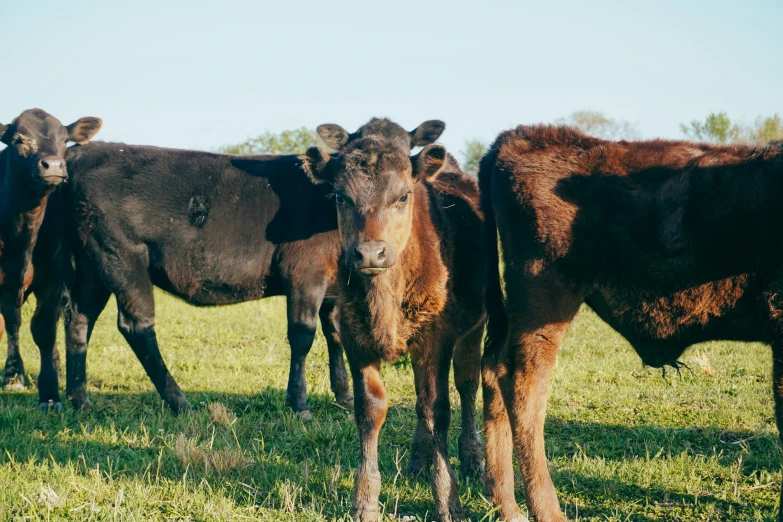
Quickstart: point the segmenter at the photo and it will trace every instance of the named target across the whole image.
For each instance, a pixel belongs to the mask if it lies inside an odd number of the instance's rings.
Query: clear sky
[[[635,123],[643,137],[680,137],[679,124],[719,110],[749,122],[761,114],[783,113],[783,1],[704,1],[467,1],[234,1],[108,1],[0,0],[0,36],[4,43],[0,58],[0,121],[6,123],[25,109],[40,106],[67,124],[81,116],[100,116],[105,122],[99,138],[141,144],[212,150],[262,133],[329,122],[339,123],[351,131],[373,116],[387,116],[411,129],[425,119],[440,118],[448,124],[441,141],[455,153],[473,136],[489,141],[500,131],[518,124],[550,121],[584,108]]]

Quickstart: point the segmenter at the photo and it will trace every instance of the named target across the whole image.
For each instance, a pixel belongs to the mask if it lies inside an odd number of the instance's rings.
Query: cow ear
[[[350,135],[344,128],[336,124],[322,124],[317,127],[316,131],[327,147],[336,151],[339,150],[348,142]]]
[[[332,184],[334,181],[334,169],[331,168],[331,158],[328,154],[317,147],[312,146],[307,149],[305,154],[299,157],[302,162],[302,167],[310,179],[316,184],[327,183]]]
[[[11,135],[10,137],[10,132],[8,132],[10,126],[0,123],[0,142],[10,145],[10,141]]]
[[[410,131],[411,141],[411,147],[424,146],[435,143],[445,129],[445,122],[438,120],[428,120],[419,125],[416,129]]]
[[[411,158],[414,179],[418,181],[422,179],[432,179],[438,175],[444,168],[447,156],[447,152],[444,146],[437,144],[432,144],[427,146],[417,154]]]
[[[88,143],[93,136],[99,131],[102,125],[102,121],[100,118],[92,117],[84,117],[66,127],[70,140],[82,145]]]

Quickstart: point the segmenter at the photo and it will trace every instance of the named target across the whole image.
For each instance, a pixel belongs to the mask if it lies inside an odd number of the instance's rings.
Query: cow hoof
[[[346,409],[353,409],[354,405],[354,399],[352,395],[348,394],[348,395],[338,398],[336,401],[338,405]]]
[[[14,374],[12,375],[6,375],[4,389],[6,391],[24,391],[27,389],[25,381],[24,375],[20,374]]]
[[[295,412],[296,415],[300,420],[308,422],[313,420],[313,416],[311,412],[308,410],[303,410],[301,411]]]
[[[77,403],[77,401],[72,401],[73,406],[76,411],[83,413],[91,413],[93,410],[93,406],[89,398]]]
[[[430,467],[430,460],[418,457],[412,457],[409,462],[406,471],[407,475],[412,478],[417,478],[425,475],[429,475]]]
[[[352,517],[355,522],[378,522],[379,518],[379,512],[377,508],[375,509],[358,507],[354,509],[352,513]]]
[[[56,413],[60,413],[63,408],[62,403],[58,401],[51,401],[46,402],[40,402],[38,406],[39,411],[43,412],[47,412],[53,409]]]
[[[475,480],[481,480],[484,476],[483,454],[481,446],[477,438],[466,437],[465,439],[460,438],[459,443],[459,458],[461,466],[461,473],[466,477]]]

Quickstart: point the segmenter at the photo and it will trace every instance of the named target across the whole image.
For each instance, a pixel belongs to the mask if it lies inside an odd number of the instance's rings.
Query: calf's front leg
[[[366,359],[364,355],[358,357],[349,355],[354,387],[354,412],[360,440],[360,461],[356,472],[354,490],[354,499],[352,513],[354,520],[361,522],[377,522],[379,515],[379,499],[381,480],[378,464],[378,443],[379,431],[385,420],[388,407],[388,402],[380,374],[380,360],[376,358]]]

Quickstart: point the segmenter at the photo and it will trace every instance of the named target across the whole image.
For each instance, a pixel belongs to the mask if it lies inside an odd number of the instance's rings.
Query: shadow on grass
[[[215,488],[232,482],[236,492],[230,496],[238,506],[263,502],[269,507],[282,509],[290,489],[300,489],[299,503],[318,506],[319,511],[331,518],[344,516],[350,503],[352,473],[358,462],[358,437],[350,413],[335,405],[330,394],[311,394],[307,397],[315,420],[304,424],[285,405],[285,391],[268,388],[255,395],[197,392],[186,394],[195,411],[174,417],[164,406],[156,393],[91,393],[95,411],[89,414],[74,412],[68,404],[60,414],[38,412],[35,392],[0,393],[0,464],[43,463],[48,460],[86,476],[103,469],[117,477],[148,482],[160,480],[182,481],[184,469],[176,454],[175,440],[179,433],[205,441],[216,432],[209,422],[208,402],[220,402],[238,417],[231,430],[224,429],[223,444],[230,448],[235,441],[254,464],[221,474],[195,469],[189,470],[188,481],[205,481]],[[715,456],[722,466],[733,467],[741,454],[744,474],[760,471],[778,473],[780,460],[776,437],[771,433],[726,432],[715,426],[677,429],[646,425],[633,427],[566,421],[550,417],[546,424],[547,454],[556,457],[580,455],[619,462],[662,454],[666,457],[683,454]],[[396,501],[399,513],[433,514],[434,506],[429,490],[429,476],[411,480],[403,475],[415,427],[414,404],[393,404],[381,434],[380,464],[383,481],[382,498],[392,509]],[[654,500],[683,509],[691,509],[694,497],[662,488],[644,488],[632,483],[605,480],[564,470],[554,472],[555,483],[565,496],[580,497],[580,517],[612,514],[609,506]],[[746,505],[709,495],[700,495],[700,503],[713,503],[722,510],[742,511]],[[450,455],[457,456],[458,412],[454,411],[450,436]],[[461,492],[477,497],[484,485],[460,478]],[[469,502],[468,513],[475,521],[485,516],[476,505],[487,507],[483,503]],[[389,487],[396,478],[405,490]],[[634,520],[659,520],[634,514]],[[523,497],[518,480],[518,500]],[[416,491],[406,498],[405,492]]]

